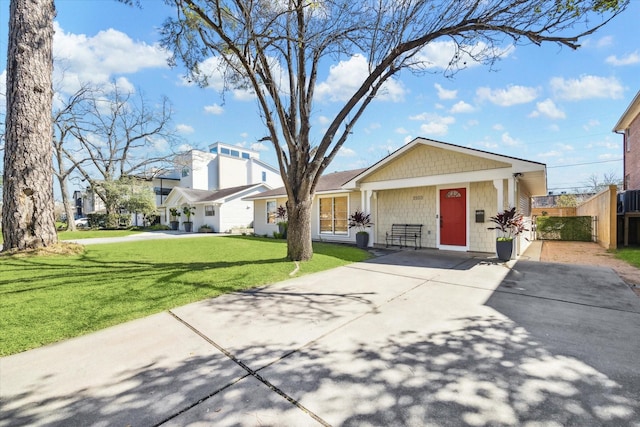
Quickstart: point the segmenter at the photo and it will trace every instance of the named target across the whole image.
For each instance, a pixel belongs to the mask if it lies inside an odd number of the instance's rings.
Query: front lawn
[[[58,240],[75,240],[91,238],[108,237],[122,237],[142,232],[138,230],[100,230],[86,229],[88,230],[66,231],[62,231],[58,232]],[[3,241],[3,238],[0,232],[0,245]]]
[[[37,257],[31,256],[0,256],[0,355],[8,355],[138,318],[192,302],[234,291],[277,282],[288,278],[296,266],[286,259],[286,241],[238,236],[232,237],[154,240],[137,242],[87,246],[82,255]],[[349,246],[315,243],[313,260],[301,264],[299,275],[320,271],[368,258],[368,252]]]
[[[640,248],[623,248],[625,249],[620,249],[616,251],[615,256],[640,269]]]

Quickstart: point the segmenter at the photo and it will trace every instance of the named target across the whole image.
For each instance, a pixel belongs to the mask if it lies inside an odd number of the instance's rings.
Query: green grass
[[[58,232],[58,240],[75,240],[93,238],[120,237],[141,233],[141,231],[137,230],[97,230],[87,229],[89,230],[65,231]]]
[[[234,291],[271,283],[287,279],[296,266],[286,259],[286,241],[246,237],[207,238],[171,239],[87,246],[83,254],[74,256],[0,256],[0,355],[12,354],[67,338],[76,336],[192,302]],[[299,275],[320,271],[368,258],[368,253],[349,246],[315,243],[313,260],[301,264]]]
[[[122,237],[142,232],[138,230],[95,230],[89,229],[87,230],[78,230],[73,232],[69,231],[62,231],[58,232],[58,240],[75,240],[91,238],[110,237]],[[0,232],[0,244],[4,241],[1,233]]]
[[[640,248],[626,248],[622,249],[616,251],[615,256],[640,269]]]

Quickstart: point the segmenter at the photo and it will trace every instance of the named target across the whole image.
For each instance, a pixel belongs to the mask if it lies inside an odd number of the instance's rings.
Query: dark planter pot
[[[362,249],[366,249],[368,245],[369,238],[369,234],[366,232],[360,232],[356,233],[356,244],[358,248]]]
[[[179,229],[179,222],[177,221],[170,221],[170,225],[171,229],[175,231]]]
[[[191,222],[185,222],[183,223],[185,232],[192,232],[193,223]]]
[[[278,223],[279,234],[281,235],[283,239],[287,239],[287,235],[288,223],[284,222],[280,222],[282,223]]]
[[[502,261],[509,261],[511,258],[513,247],[513,240],[507,240],[505,241],[496,241],[496,250],[498,259]]]

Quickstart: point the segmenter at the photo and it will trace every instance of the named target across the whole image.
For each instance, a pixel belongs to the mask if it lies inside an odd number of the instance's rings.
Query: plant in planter
[[[276,213],[277,223],[279,231],[278,232],[283,239],[287,239],[287,230],[288,226],[287,217],[287,208],[281,205],[277,207]]]
[[[203,224],[200,228],[199,226],[198,232],[203,233],[211,233],[213,232],[213,228],[209,225],[207,224]]]
[[[365,229],[372,226],[371,218],[370,214],[366,214],[361,211],[357,210],[349,216],[349,221],[348,228],[357,228],[356,237],[356,241],[357,247],[363,249],[368,246],[369,234]]]
[[[170,208],[170,215],[171,219],[170,222],[170,226],[172,230],[178,230],[179,228],[179,218],[181,214],[180,213],[178,209],[179,208]]]
[[[518,236],[523,232],[529,230],[525,228],[523,216],[517,212],[515,207],[498,213],[496,216],[488,218],[490,221],[497,225],[494,227],[488,227],[488,230],[499,230],[501,235],[497,237],[496,246],[497,257],[502,261],[507,261],[511,259],[513,247],[513,239]]]
[[[192,228],[193,224],[191,221],[191,217],[195,212],[195,206],[184,205],[182,212],[185,214],[187,220],[183,223],[185,230],[185,232],[192,232]]]

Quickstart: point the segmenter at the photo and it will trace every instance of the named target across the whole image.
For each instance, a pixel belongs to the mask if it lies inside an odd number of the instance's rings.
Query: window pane
[[[239,151],[235,150],[231,150],[230,152],[231,156],[238,157],[239,157]]]
[[[248,159],[250,158],[249,153],[243,152],[242,153],[242,158],[244,159]]]
[[[320,233],[332,233],[332,223],[333,219],[332,212],[332,205],[333,199],[328,198],[320,199]]]
[[[340,197],[334,199],[334,234],[347,234],[348,230],[348,202],[347,197]]]
[[[225,154],[228,155],[230,154],[230,150],[227,148],[221,147],[221,154]]]
[[[275,224],[276,222],[276,201],[267,201],[266,209],[267,213],[267,223],[270,224]]]

